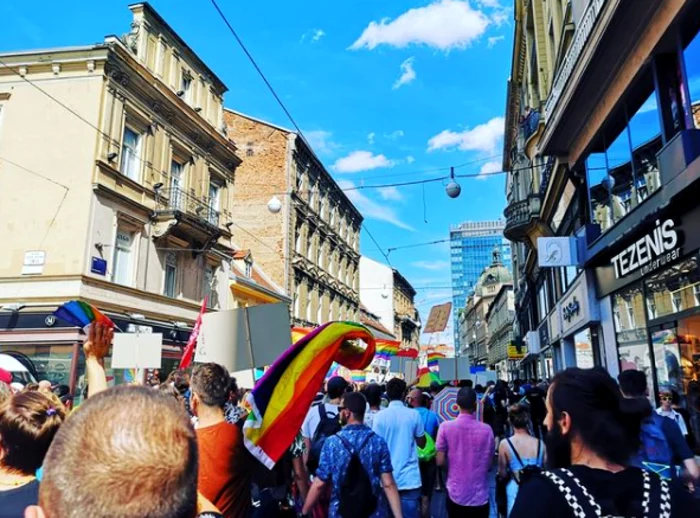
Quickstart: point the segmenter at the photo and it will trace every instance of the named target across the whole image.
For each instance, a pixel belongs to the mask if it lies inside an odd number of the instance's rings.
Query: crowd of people
[[[76,409],[47,382],[14,390],[8,373],[0,371],[0,518],[130,518],[292,517],[337,518],[430,518],[432,497],[439,491],[445,492],[445,511],[448,517],[490,517],[494,512],[515,518],[624,516],[629,517],[700,517],[700,502],[691,495],[700,473],[682,429],[662,396],[659,412],[651,408],[644,373],[624,371],[617,382],[603,369],[568,369],[557,374],[550,383],[490,383],[483,387],[462,381],[456,395],[459,416],[443,421],[431,408],[431,400],[444,388],[439,384],[418,388],[396,378],[385,383],[354,387],[341,377],[331,377],[307,414],[292,444],[272,469],[265,468],[246,448],[242,427],[248,413],[244,395],[224,367],[212,363],[196,365],[191,373],[176,370],[162,383],[108,388],[103,364],[112,340],[112,331],[94,324],[84,345],[88,385],[87,400]],[[490,482],[497,473],[495,502]]]

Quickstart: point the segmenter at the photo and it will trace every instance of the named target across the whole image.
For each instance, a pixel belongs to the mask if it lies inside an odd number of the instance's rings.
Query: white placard
[[[195,363],[215,362],[223,366],[231,372],[270,365],[286,350],[291,346],[291,335],[289,314],[287,304],[267,304],[246,308],[203,314],[201,331],[198,340],[195,356]]]
[[[24,255],[23,267],[22,268],[21,275],[34,275],[43,273],[46,257],[46,252],[34,250],[35,251],[26,251]]]
[[[162,348],[162,334],[150,333],[146,334],[136,333],[118,333],[114,335],[111,367],[119,369],[130,369],[134,368],[141,369],[152,369],[161,368]]]

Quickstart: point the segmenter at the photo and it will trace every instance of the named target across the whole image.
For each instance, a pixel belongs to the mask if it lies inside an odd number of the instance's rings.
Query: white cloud
[[[412,227],[401,220],[392,207],[385,203],[379,203],[371,199],[358,190],[348,190],[344,192],[358,210],[367,218],[386,222],[405,230],[414,231]],[[350,189],[356,186],[353,182],[345,180],[340,180],[337,182],[341,189]]]
[[[401,62],[400,68],[402,73],[399,79],[393,84],[392,89],[396,90],[400,88],[405,85],[409,84],[415,80],[417,76],[415,71],[413,67],[414,58],[412,57],[407,59],[402,63]]]
[[[488,38],[487,43],[488,48],[492,48],[500,41],[504,40],[505,37],[502,34],[501,36],[497,36],[491,37]]]
[[[504,117],[496,117],[483,124],[478,125],[472,129],[467,129],[461,132],[454,132],[450,130],[445,130],[431,138],[428,143],[428,150],[431,151],[455,147],[463,151],[472,151],[495,152],[504,134]]]
[[[389,201],[402,201],[404,198],[400,191],[394,185],[389,187],[385,187],[377,189],[378,192],[382,199]]]
[[[339,144],[332,140],[332,133],[324,130],[316,130],[303,133],[312,149],[319,155],[327,155],[332,154],[341,147]]]
[[[386,18],[378,22],[372,21],[350,48],[354,50],[365,48],[371,50],[380,45],[386,45],[403,48],[412,44],[429,46],[441,50],[464,49],[483,34],[490,22],[484,13],[471,7],[468,1],[456,0],[438,0],[424,7],[410,9],[393,20]]]
[[[369,144],[372,145],[375,143],[375,139],[376,135],[374,132],[372,132],[367,135],[367,139]]]
[[[423,260],[417,261],[411,263],[412,266],[423,269],[427,270],[436,271],[442,270],[447,268],[451,265],[448,261],[438,260]]]
[[[411,164],[415,162],[415,158],[414,157],[409,155],[409,156],[406,157],[406,162],[407,164]]]
[[[496,8],[500,7],[500,0],[478,0],[477,3],[483,7],[492,8]]]
[[[388,159],[384,154],[375,155],[369,151],[354,151],[345,157],[338,159],[332,167],[339,173],[350,173],[371,170],[379,168],[387,168],[395,166],[395,161]]]
[[[384,137],[390,140],[397,140],[405,135],[405,134],[403,130],[396,130],[392,132],[384,134]]]
[[[499,27],[510,22],[512,15],[512,11],[508,8],[503,8],[505,9],[500,9],[494,12],[489,16],[494,25]]]
[[[484,180],[488,178],[491,174],[503,171],[502,170],[502,160],[498,161],[494,160],[495,161],[490,161],[482,165],[477,179]]]
[[[313,42],[317,42],[321,39],[326,35],[325,31],[321,29],[315,29],[311,38]]]

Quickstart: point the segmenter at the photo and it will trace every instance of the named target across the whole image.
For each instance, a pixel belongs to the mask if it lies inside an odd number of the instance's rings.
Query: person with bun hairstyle
[[[0,405],[0,518],[12,518],[23,517],[25,508],[38,502],[39,483],[35,476],[36,471],[41,467],[52,440],[66,417],[66,410],[57,398],[38,391],[26,391],[12,396]]]
[[[503,478],[510,478],[506,488],[508,513],[511,513],[520,486],[524,484],[532,473],[539,471],[544,468],[545,456],[545,449],[542,442],[529,434],[528,427],[530,423],[530,413],[524,404],[516,404],[509,407],[508,412],[508,419],[513,431],[513,436],[502,441],[499,446],[498,465],[498,473]]]
[[[676,481],[667,482],[640,468],[630,466],[631,460],[640,450],[640,432],[642,420],[651,411],[648,403],[635,398],[629,399],[623,397],[615,381],[603,368],[588,369],[570,368],[557,374],[549,388],[546,401],[547,413],[545,423],[548,433],[545,440],[547,460],[550,470],[534,476],[520,488],[510,518],[576,518],[610,516],[669,518],[700,516],[700,504]]]

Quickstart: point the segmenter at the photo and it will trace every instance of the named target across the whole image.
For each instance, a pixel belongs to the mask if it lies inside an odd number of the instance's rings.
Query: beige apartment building
[[[235,144],[227,138],[223,122],[223,97],[226,86],[147,3],[129,6],[134,16],[130,32],[121,37],[107,36],[102,44],[0,55],[6,66],[0,65],[0,238],[6,247],[0,258],[0,352],[15,349],[37,360],[50,380],[67,371],[72,387],[80,375],[78,331],[50,317],[55,306],[72,299],[86,300],[108,313],[120,327],[143,326],[164,334],[166,366],[177,361],[205,295],[212,310],[237,306],[229,285],[244,286],[232,292],[253,297],[243,301],[243,306],[258,301],[288,301],[281,289],[254,264],[234,264],[233,176],[241,162]]]
[[[359,274],[361,214],[341,190],[310,147],[297,132],[225,108],[224,119],[228,136],[234,141],[244,158],[236,173],[236,185],[232,215],[237,225],[231,229],[236,242],[252,250],[258,262],[276,284],[283,287],[293,302],[293,314],[296,325],[311,326],[334,320],[359,320]]]
[[[421,326],[420,317],[415,305],[415,299],[416,291],[405,277],[398,270],[393,269],[394,331],[394,335],[399,342],[402,349],[419,349],[420,332]]]

